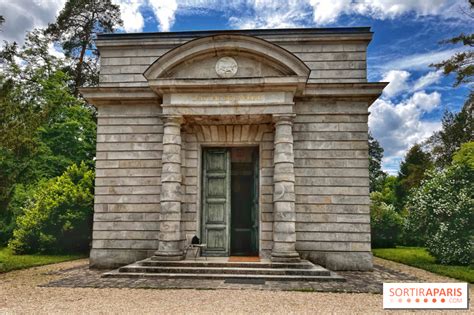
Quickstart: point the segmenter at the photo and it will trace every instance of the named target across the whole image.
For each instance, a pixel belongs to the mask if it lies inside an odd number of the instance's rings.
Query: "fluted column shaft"
[[[295,248],[296,240],[296,234],[295,223],[296,219],[295,204],[295,191],[294,187],[295,183],[294,164],[293,137],[293,121],[294,115],[289,114],[287,115],[274,115],[273,118],[275,125],[274,148],[274,173],[273,180],[274,184],[273,207],[274,218],[273,227],[273,247],[271,255],[272,260],[283,262],[299,261],[300,257]]]
[[[182,180],[181,167],[181,142],[181,124],[184,122],[182,116],[163,116],[164,129],[163,140],[162,165],[161,184],[160,207],[160,221],[159,225],[160,229],[159,236],[159,245],[158,249],[155,253],[155,258],[162,260],[181,260],[184,258],[181,246],[182,239],[181,224],[181,202],[182,198],[181,185]]]

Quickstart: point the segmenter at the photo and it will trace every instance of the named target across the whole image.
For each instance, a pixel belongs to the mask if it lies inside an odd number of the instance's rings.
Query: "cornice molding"
[[[158,104],[162,101],[160,97],[148,87],[141,88],[133,87],[84,87],[79,89],[80,92],[85,99],[90,103],[94,105],[106,105],[113,104],[117,105],[124,104],[128,104],[136,102],[147,103],[153,103]]]
[[[383,90],[388,84],[388,82],[368,82],[366,83],[310,83],[306,84],[303,94],[303,97],[332,98],[343,98],[354,97],[366,99],[369,101],[369,106],[382,94]]]

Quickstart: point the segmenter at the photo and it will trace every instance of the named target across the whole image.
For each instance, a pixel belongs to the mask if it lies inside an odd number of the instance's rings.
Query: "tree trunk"
[[[85,44],[84,46],[83,44],[81,51],[78,63],[76,70],[76,74],[74,91],[74,95],[77,96],[78,96],[79,90],[79,88],[82,82],[82,68],[84,60],[85,52],[86,52],[87,44]]]

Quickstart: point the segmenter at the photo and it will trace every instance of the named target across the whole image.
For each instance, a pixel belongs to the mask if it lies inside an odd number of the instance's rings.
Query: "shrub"
[[[426,235],[426,245],[428,250],[440,264],[457,264],[466,265],[471,263],[473,258],[474,220],[474,168],[468,164],[455,162],[451,167],[439,172],[430,172],[427,178],[419,188],[415,190],[407,205],[409,211],[408,226],[413,228],[413,232],[422,235]]]
[[[462,144],[460,148],[453,156],[453,164],[460,165],[464,165],[470,168],[474,168],[474,141],[473,141]]]
[[[381,201],[381,195],[379,192],[371,193],[371,205],[370,209],[371,213],[371,227],[372,247],[377,248],[395,247],[402,229],[403,219],[399,213],[395,209],[393,205],[387,205],[385,202]]]
[[[80,252],[88,249],[90,240],[93,209],[93,183],[94,173],[82,162],[80,166],[72,165],[60,176],[46,181],[42,181],[36,189],[32,197],[32,201],[24,208],[24,214],[18,217],[12,239],[8,244],[15,254],[38,253]]]
[[[31,185],[27,186],[22,184],[17,184],[13,186],[13,190],[11,199],[7,206],[7,208],[5,212],[0,220],[0,246],[6,246],[9,240],[12,236],[14,230],[16,226],[16,221],[19,216],[23,214],[23,210],[28,203],[31,202],[31,197],[34,193],[35,186]]]
[[[426,214],[416,211],[411,211],[407,205],[408,208],[404,208],[404,216],[405,218],[402,230],[400,241],[400,245],[407,246],[413,246],[422,247],[426,246],[427,238],[426,231],[424,226],[420,226],[419,222],[427,219],[422,217]]]

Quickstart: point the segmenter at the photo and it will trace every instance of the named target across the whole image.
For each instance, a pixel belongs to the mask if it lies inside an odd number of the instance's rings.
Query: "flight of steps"
[[[205,260],[163,261],[159,261],[149,258],[103,274],[102,277],[133,278],[143,278],[160,279],[165,278],[221,280],[238,279],[255,279],[270,281],[345,281],[344,278],[320,266],[305,260],[297,263],[286,263],[272,262],[268,260],[264,260],[260,262],[229,262],[223,259],[218,260],[214,259]]]

